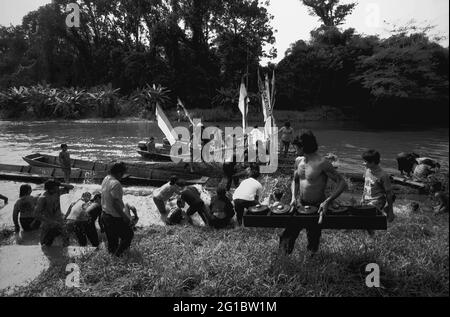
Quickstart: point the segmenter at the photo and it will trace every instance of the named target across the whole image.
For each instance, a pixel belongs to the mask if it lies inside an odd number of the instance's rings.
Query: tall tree
[[[302,0],[303,4],[309,8],[310,15],[319,17],[323,24],[323,26],[329,27],[333,27],[338,26],[344,23],[346,17],[351,14],[355,7],[356,3],[343,4],[339,4],[341,0]]]

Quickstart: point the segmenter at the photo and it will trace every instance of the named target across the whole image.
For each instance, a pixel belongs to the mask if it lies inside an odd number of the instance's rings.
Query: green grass
[[[301,233],[291,257],[277,257],[279,229],[251,229],[217,230],[195,227],[151,227],[139,232],[135,238],[130,252],[121,259],[111,258],[104,249],[75,259],[80,268],[81,276],[81,288],[65,288],[65,262],[54,265],[29,285],[15,290],[14,296],[251,296],[449,296],[449,239],[448,215],[436,217],[430,214],[411,214],[398,217],[387,232],[377,232],[373,241],[364,231],[323,231],[320,252],[311,259],[305,251],[306,237]],[[365,287],[365,266],[370,263],[376,263],[380,266],[382,287],[377,289]]]

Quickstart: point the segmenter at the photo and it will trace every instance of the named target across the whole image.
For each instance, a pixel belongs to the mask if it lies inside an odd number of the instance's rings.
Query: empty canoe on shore
[[[64,180],[64,172],[59,168],[45,167],[27,166],[0,164],[0,179],[36,183],[42,183],[51,178],[59,180]],[[98,171],[89,171],[78,169],[71,169],[70,181],[76,183],[101,183],[107,173]],[[127,174],[121,181],[124,185],[149,186],[160,186],[168,182],[168,178],[154,178],[138,177]],[[204,184],[208,181],[209,177],[202,177],[197,179],[192,179],[180,180],[186,184]]]

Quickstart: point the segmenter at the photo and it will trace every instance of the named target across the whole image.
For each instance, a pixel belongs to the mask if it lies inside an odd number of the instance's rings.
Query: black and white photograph
[[[286,312],[292,299],[318,297],[388,298],[449,297],[449,1],[443,0],[0,0],[0,297],[151,297],[163,311],[204,314],[219,312]]]

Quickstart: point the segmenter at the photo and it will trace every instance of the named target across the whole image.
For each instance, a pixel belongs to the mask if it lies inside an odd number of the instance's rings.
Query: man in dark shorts
[[[318,145],[315,137],[311,131],[306,131],[301,134],[299,140],[299,147],[302,151],[303,156],[299,159],[297,168],[294,173],[294,178],[292,184],[292,196],[291,205],[296,208],[309,207],[315,208],[325,214],[330,204],[347,188],[347,184],[343,178],[336,170],[329,161],[318,154]],[[288,225],[280,237],[280,251],[285,254],[291,254],[294,248],[295,242],[302,228],[296,225]],[[313,255],[318,251],[321,234],[321,229],[319,223],[311,227],[306,228],[307,232],[308,244],[307,248]],[[327,186],[328,179],[332,180],[338,185],[333,193],[327,198],[325,191]]]
[[[209,214],[207,209],[203,201],[200,196],[200,192],[193,186],[187,186],[181,193],[181,200],[190,205],[186,213],[188,217],[190,217],[197,212],[198,212],[203,221],[205,225],[209,225]]]
[[[102,219],[108,243],[108,252],[119,257],[130,247],[134,234],[131,225],[131,220],[125,211],[125,206],[123,200],[123,189],[120,181],[127,170],[124,163],[116,163],[111,168],[109,175],[106,176],[102,183],[101,201],[102,209]]]
[[[61,166],[61,168],[64,174],[64,181],[67,183],[71,182],[70,181],[71,167],[71,162],[70,155],[68,151],[68,147],[67,144],[62,144],[61,147],[61,151],[59,154],[59,162]]]
[[[41,221],[41,236],[40,238],[41,246],[46,247],[50,247],[57,236],[61,236],[63,241],[63,246],[65,247],[69,245],[69,237],[65,227],[60,207],[60,194],[59,189],[60,183],[54,180],[47,180],[44,185],[45,192],[38,198],[35,209],[35,218]]]

